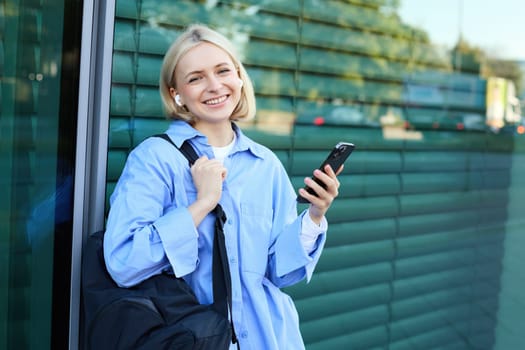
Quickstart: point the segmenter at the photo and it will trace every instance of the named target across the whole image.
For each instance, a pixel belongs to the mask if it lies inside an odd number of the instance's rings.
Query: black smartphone
[[[335,173],[339,168],[346,160],[348,158],[355,148],[354,144],[346,142],[339,142],[332,150],[324,161],[319,168],[321,170],[324,172],[325,165],[329,164]],[[309,201],[303,197],[299,195],[296,200],[300,203],[309,203]],[[309,193],[317,196],[317,194],[309,187],[305,185],[305,189]],[[325,189],[325,185],[320,181],[314,177],[314,181],[321,185]]]

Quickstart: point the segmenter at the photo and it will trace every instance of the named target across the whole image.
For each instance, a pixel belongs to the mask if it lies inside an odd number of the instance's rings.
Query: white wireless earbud
[[[240,88],[242,88],[244,83],[242,79],[239,79],[239,84]]]
[[[182,107],[183,105],[180,99],[180,95],[178,94],[176,94],[174,98],[175,102],[177,106]]]

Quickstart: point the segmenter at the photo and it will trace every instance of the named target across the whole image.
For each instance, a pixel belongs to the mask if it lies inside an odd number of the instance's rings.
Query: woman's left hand
[[[340,183],[337,177],[343,170],[343,165],[336,172],[328,165],[325,166],[324,172],[318,169],[314,170],[313,175],[316,178],[321,182],[325,184],[326,188],[324,188],[309,177],[304,180],[305,184],[313,190],[318,196],[312,195],[302,188],[298,191],[301,193],[299,194],[310,201],[309,214],[312,220],[317,224],[319,224],[335,198],[338,196],[338,190],[340,186]]]

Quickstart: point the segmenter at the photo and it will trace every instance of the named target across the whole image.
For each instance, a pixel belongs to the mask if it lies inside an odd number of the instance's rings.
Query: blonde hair
[[[182,56],[192,48],[203,42],[210,43],[222,49],[229,55],[238,71],[239,76],[243,83],[240,101],[232,113],[230,120],[245,120],[253,118],[256,110],[255,97],[252,83],[241,61],[238,59],[232,44],[226,37],[204,25],[198,24],[192,24],[175,40],[166,53],[164,57],[161,69],[159,85],[160,92],[165,114],[168,119],[181,119],[191,123],[196,118],[189,110],[176,104],[170,93],[170,87],[177,90],[176,83],[175,69]]]

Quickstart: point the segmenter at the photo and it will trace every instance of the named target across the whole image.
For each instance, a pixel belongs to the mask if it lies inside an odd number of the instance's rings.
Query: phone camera
[[[345,145],[343,145],[339,147],[336,151],[334,155],[334,158],[336,158],[340,156],[342,154],[344,154],[347,148],[347,146]]]

